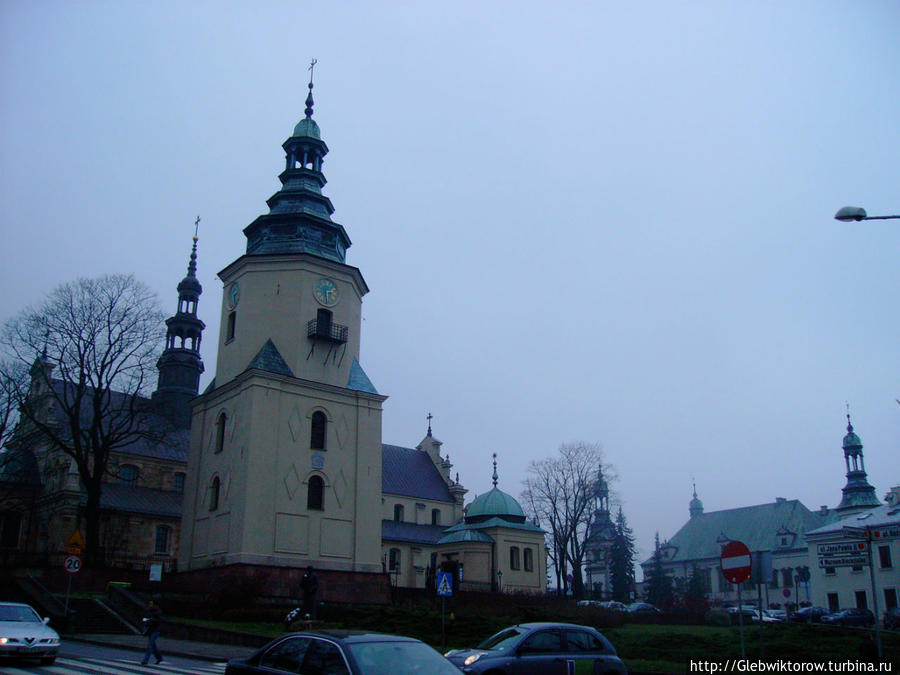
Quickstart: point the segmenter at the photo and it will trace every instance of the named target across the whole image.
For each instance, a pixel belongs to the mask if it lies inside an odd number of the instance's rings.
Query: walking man
[[[147,617],[143,618],[144,631],[148,638],[147,649],[141,664],[146,666],[152,653],[155,658],[157,664],[162,663],[163,659],[156,645],[160,632],[160,628],[163,620],[163,616],[161,610],[153,599],[148,602],[147,613]]]

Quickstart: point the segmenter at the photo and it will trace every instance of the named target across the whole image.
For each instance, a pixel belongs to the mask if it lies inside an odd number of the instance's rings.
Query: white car
[[[26,604],[6,602],[0,602],[0,659],[10,658],[17,659],[39,659],[43,665],[49,665],[55,661],[60,644],[59,634],[48,626],[49,618],[41,619],[32,607]]]

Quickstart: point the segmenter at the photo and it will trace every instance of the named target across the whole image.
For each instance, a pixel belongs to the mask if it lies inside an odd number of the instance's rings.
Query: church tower
[[[157,389],[151,397],[179,428],[189,428],[191,421],[191,401],[198,395],[200,376],[205,369],[200,355],[200,346],[204,322],[198,318],[197,310],[202,287],[196,275],[197,265],[197,246],[198,238],[196,228],[199,223],[199,216],[196,222],[192,249],[186,275],[177,286],[178,304],[176,314],[166,320],[167,331],[165,348],[157,363],[159,376]]]
[[[344,228],[332,219],[333,205],[321,192],[326,182],[322,165],[328,149],[313,118],[312,77],[304,116],[284,143],[285,169],[280,175],[281,189],[266,201],[270,209],[244,229],[247,251],[218,274],[224,285],[215,378],[194,408],[179,570],[248,565],[279,568],[286,584],[294,583],[290,571],[315,566],[321,581],[348,586],[368,573],[381,572],[381,418],[383,401],[359,363],[362,298],[369,290],[359,270],[344,261],[351,242]]]
[[[848,412],[847,417],[847,433],[844,437],[842,444],[845,458],[847,482],[842,490],[843,496],[840,504],[836,507],[836,511],[842,516],[881,505],[875,494],[875,488],[868,483],[864,463],[862,442],[854,431]]]

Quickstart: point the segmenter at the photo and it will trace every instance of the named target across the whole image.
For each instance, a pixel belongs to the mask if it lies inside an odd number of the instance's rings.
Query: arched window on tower
[[[324,488],[324,480],[319,476],[315,475],[309,478],[308,487],[307,509],[314,510],[323,510]]]
[[[221,412],[217,418],[216,427],[216,436],[214,452],[217,454],[222,452],[224,448],[226,423],[227,423],[227,417],[225,412]]]
[[[440,509],[434,508],[431,513],[431,524],[440,526],[441,522],[441,514]]]
[[[324,450],[326,446],[327,416],[321,411],[314,411],[311,417],[311,439],[310,448]]]
[[[214,511],[218,509],[220,488],[220,480],[218,476],[215,476],[210,483],[209,494],[209,511]]]
[[[135,465],[125,464],[119,468],[119,478],[122,483],[132,486],[136,484],[138,475],[138,469]]]
[[[525,571],[533,571],[533,548],[524,548],[523,553],[523,565]]]

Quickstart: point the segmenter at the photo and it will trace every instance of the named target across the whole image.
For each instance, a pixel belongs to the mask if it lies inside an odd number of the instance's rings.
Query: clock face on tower
[[[321,304],[327,307],[335,306],[339,300],[339,294],[336,284],[330,279],[326,278],[322,278],[313,286],[313,293],[316,300]]]

